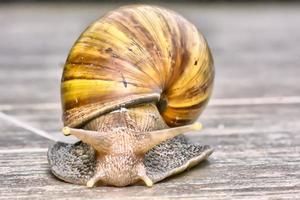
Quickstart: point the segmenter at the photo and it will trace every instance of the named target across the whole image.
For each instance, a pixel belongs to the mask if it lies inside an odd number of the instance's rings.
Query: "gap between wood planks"
[[[14,124],[19,127],[23,128],[31,132],[41,136],[50,140],[57,141],[57,139],[45,131],[34,127],[28,124],[2,112],[3,111],[19,109],[28,109],[47,110],[60,109],[60,104],[54,103],[42,103],[40,104],[31,104],[9,105],[0,105],[0,119],[10,122]],[[249,98],[237,98],[229,99],[231,98],[217,99],[212,99],[209,104],[209,106],[224,106],[253,105],[262,105],[285,104],[300,104],[300,96],[291,96],[287,97],[271,97]],[[45,152],[48,150],[45,148],[29,148],[27,149],[18,149],[0,150],[0,153],[28,153],[41,152]]]
[[[24,149],[12,149],[0,150],[0,154],[7,154],[22,153],[40,153],[47,152],[48,150],[48,148],[24,148],[26,149],[22,148]]]
[[[264,105],[285,104],[300,104],[300,96],[289,96],[285,97],[265,97],[243,98],[226,98],[212,99],[210,100],[208,105],[211,106],[228,106],[249,105]],[[4,104],[0,105],[0,111],[3,111],[19,109],[25,109],[46,110],[50,110],[61,109],[61,105],[58,103],[35,103],[33,104],[17,104],[13,105],[9,104]]]

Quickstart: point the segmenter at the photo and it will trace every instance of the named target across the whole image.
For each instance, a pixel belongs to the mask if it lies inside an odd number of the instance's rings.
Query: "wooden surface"
[[[99,16],[118,5],[40,4],[0,4],[0,125],[0,199],[117,199],[209,199],[300,199],[300,66],[300,29],[298,25],[300,20],[300,4],[262,4],[196,5],[164,5],[180,12],[199,27],[206,37],[211,47],[215,59],[216,79],[213,98],[199,120],[204,124],[205,128],[202,132],[196,135],[189,134],[194,141],[212,145],[216,149],[209,160],[187,172],[157,184],[153,187],[133,186],[124,188],[102,187],[89,189],[85,187],[64,183],[50,174],[46,156],[48,145],[54,142],[36,134],[32,127],[46,131],[56,138],[63,138],[59,131],[62,126],[59,93],[60,78],[64,61],[72,44],[84,28]]]

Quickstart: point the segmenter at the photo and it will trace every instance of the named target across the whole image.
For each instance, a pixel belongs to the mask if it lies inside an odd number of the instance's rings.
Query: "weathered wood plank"
[[[51,141],[35,134],[22,128],[18,127],[13,124],[1,119],[0,122],[1,126],[0,127],[0,151],[2,151],[14,149],[26,149],[31,148],[29,149],[36,148],[48,148],[49,145]],[[1,159],[0,162],[1,164]]]
[[[0,192],[3,198],[25,197],[29,199],[38,198],[78,198],[84,196],[88,198],[111,198],[113,193],[115,198],[148,199],[156,198],[161,199],[177,198],[204,199],[208,198],[221,199],[227,198],[231,199],[288,198],[295,198],[300,195],[300,137],[298,133],[300,129],[299,122],[300,110],[294,105],[279,106],[275,105],[267,105],[257,106],[227,106],[209,107],[200,121],[206,124],[206,128],[199,136],[191,135],[194,141],[212,145],[216,150],[208,161],[188,172],[163,182],[149,189],[142,186],[136,186],[125,188],[102,187],[91,189],[64,183],[56,179],[49,173],[48,168],[45,148],[38,152],[27,153],[15,152],[0,152]],[[57,111],[48,112],[29,110],[13,110],[8,113],[26,121],[31,121],[41,127],[49,121],[56,121]],[[10,137],[2,137],[4,141]],[[12,145],[16,141],[10,141]]]
[[[49,173],[45,153],[34,153],[28,154],[20,153],[0,154],[1,166],[0,175],[1,183],[0,188],[1,198],[16,198],[20,197],[35,198],[74,198],[79,197],[94,198],[99,198],[99,194],[102,198],[124,198],[129,197],[138,199],[169,198],[179,198],[204,199],[210,197],[217,199],[223,199],[227,197],[231,199],[252,198],[296,198],[300,192],[300,167],[299,152],[284,148],[270,148],[262,151],[248,150],[242,150],[230,152],[226,152],[216,151],[213,155],[209,162],[204,163],[186,173],[163,182],[156,185],[152,188],[146,188],[143,186],[138,186],[123,188],[101,187],[90,189],[84,187],[64,183],[56,179]]]
[[[281,105],[275,105],[262,105],[220,106],[209,106],[200,117],[199,120],[203,122],[206,127],[207,132],[213,134],[242,134],[245,132],[261,132],[284,131],[299,130],[300,126],[299,121],[300,115],[299,104]]]
[[[62,112],[60,106],[55,109],[43,109],[42,107],[38,109],[30,108],[22,108],[22,106],[15,109],[14,108],[9,110],[4,110],[4,113],[8,114],[8,115],[16,118],[19,120],[29,123],[30,125],[49,132],[59,132],[63,126],[63,123],[61,118],[61,114]]]
[[[58,110],[37,110],[27,109],[25,112],[26,114],[24,118],[24,110],[10,110],[9,114],[0,111],[0,122],[4,122],[0,129],[1,132],[0,137],[1,140],[0,145],[3,150],[8,149],[13,149],[11,150],[20,149],[35,148],[37,147],[46,148],[55,141],[62,141],[66,142],[71,143],[78,141],[76,137],[66,137],[61,133],[61,129],[63,126],[61,120],[53,113],[58,113]]]

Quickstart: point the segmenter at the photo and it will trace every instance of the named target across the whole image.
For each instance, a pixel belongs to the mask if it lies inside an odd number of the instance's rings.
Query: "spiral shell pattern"
[[[178,126],[191,123],[199,116],[209,99],[213,85],[214,73],[213,60],[207,42],[197,28],[177,13],[163,8],[143,5],[122,7],[107,14],[89,26],[81,35],[72,48],[65,64],[62,78],[61,91],[64,124],[71,127],[78,127],[92,118],[122,106],[127,106],[154,101],[159,105],[161,115],[169,126]]]

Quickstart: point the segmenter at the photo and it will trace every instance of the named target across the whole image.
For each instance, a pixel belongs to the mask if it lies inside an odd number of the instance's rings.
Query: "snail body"
[[[200,125],[194,122],[203,110],[209,99],[212,90],[214,75],[213,60],[208,46],[205,39],[191,23],[176,13],[159,7],[137,5],[133,6],[122,7],[107,14],[88,27],[82,34],[71,49],[64,68],[61,86],[64,128],[62,132],[66,135],[72,134],[83,142],[72,146],[60,143],[53,146],[48,152],[48,159],[53,173],[58,177],[68,182],[93,186],[100,182],[107,185],[122,186],[133,184],[142,179],[148,186],[199,162],[209,156],[212,151],[208,146],[196,146],[188,142],[181,134],[193,130],[199,130]],[[177,158],[183,162],[174,163],[170,158],[157,156],[171,153],[184,154],[192,147],[198,151],[187,152],[191,155]],[[167,172],[153,168],[153,163],[161,160],[162,163],[166,161],[169,168]],[[70,163],[72,159],[81,164],[70,168],[66,163]],[[79,152],[85,152],[82,156]]]

